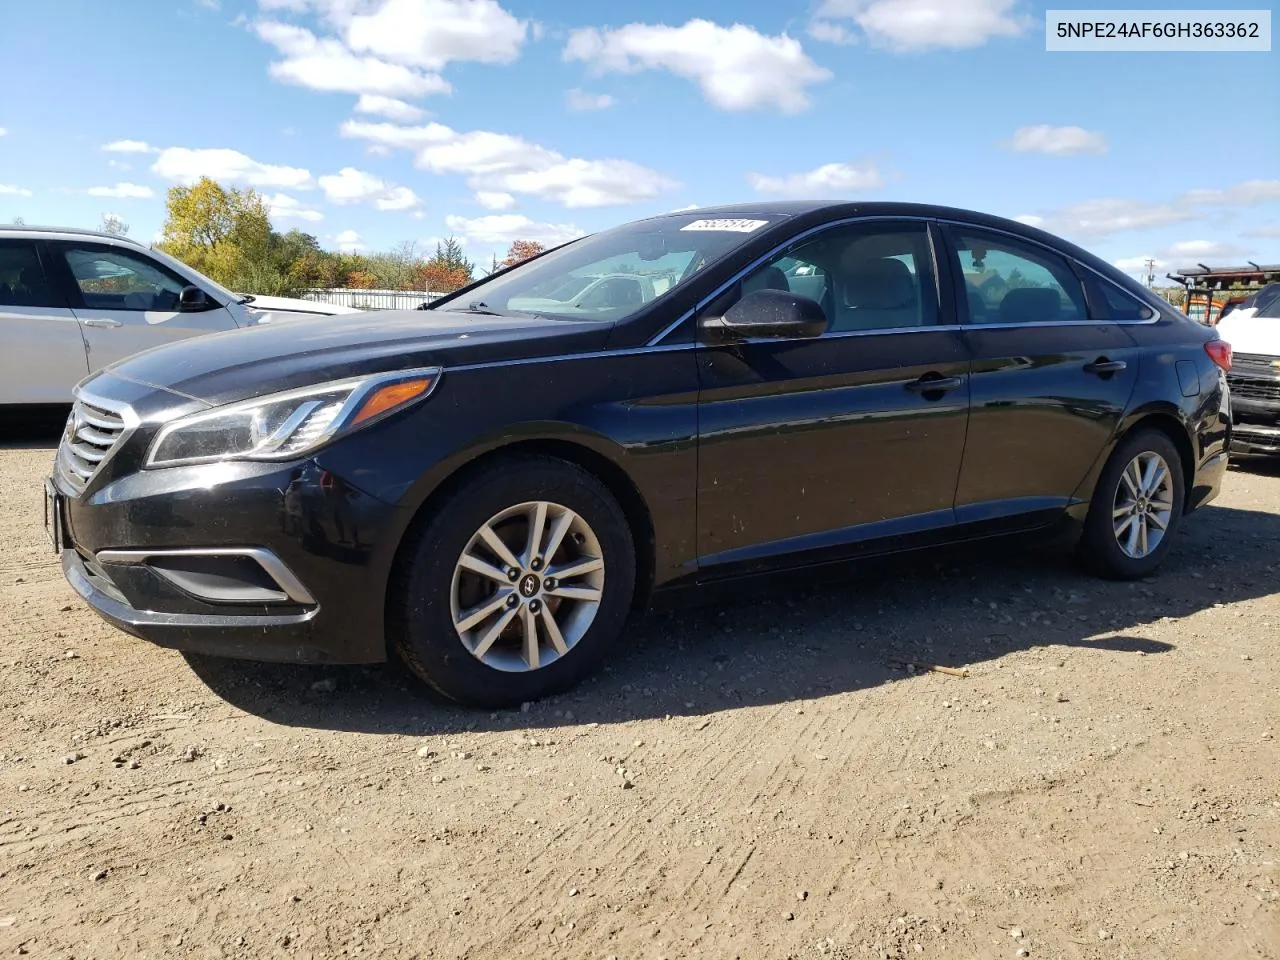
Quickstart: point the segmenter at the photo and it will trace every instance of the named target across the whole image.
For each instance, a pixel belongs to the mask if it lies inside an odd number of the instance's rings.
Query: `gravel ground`
[[[186,658],[126,637],[95,618],[64,583],[40,526],[40,484],[52,457],[49,437],[0,446],[0,526],[9,545],[0,562],[0,955],[87,957],[843,958],[860,957],[1260,958],[1280,956],[1280,660],[1275,644],[1280,617],[1280,465],[1233,468],[1220,501],[1191,519],[1160,576],[1131,586],[1089,580],[1056,553],[964,555],[870,566],[828,584],[758,596],[735,595],[639,621],[603,675],[561,700],[494,714],[461,710],[424,695],[393,668],[311,669]],[[897,660],[969,667],[968,677],[904,671]]]

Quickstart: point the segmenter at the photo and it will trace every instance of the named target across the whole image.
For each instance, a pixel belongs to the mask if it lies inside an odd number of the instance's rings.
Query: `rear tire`
[[[1076,554],[1087,570],[1106,579],[1133,580],[1149,575],[1160,565],[1173,543],[1184,513],[1185,483],[1180,454],[1168,436],[1157,430],[1143,429],[1125,438],[1112,454],[1097,484]]]
[[[625,514],[602,481],[579,466],[550,457],[510,457],[494,461],[447,496],[406,541],[388,593],[389,645],[413,674],[449,698],[469,706],[507,707],[569,690],[596,669],[619,636],[630,610],[636,582],[634,542]]]

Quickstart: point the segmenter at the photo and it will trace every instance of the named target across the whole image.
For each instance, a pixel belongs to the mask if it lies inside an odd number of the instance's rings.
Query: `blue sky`
[[[1194,263],[1280,262],[1280,53],[1047,53],[1043,4],[1019,0],[819,0],[792,3],[749,0],[653,0],[640,6],[521,0],[161,0],[116,5],[90,0],[9,0],[0,45],[7,76],[32,80],[0,101],[0,220],[96,227],[105,213],[119,214],[137,240],[152,241],[163,227],[165,189],[205,173],[269,196],[278,228],[305,228],[329,247],[374,250],[456,234],[479,262],[517,237],[554,241],[637,217],[687,206],[784,196],[913,200],[951,204],[1034,221],[1134,270],[1149,256],[1167,268]],[[1162,8],[1204,9],[1210,4],[1162,0]]]

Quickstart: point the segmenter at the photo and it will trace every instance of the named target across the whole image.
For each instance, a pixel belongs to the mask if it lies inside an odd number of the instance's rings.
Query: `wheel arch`
[[[629,523],[636,552],[636,578],[633,609],[646,607],[653,590],[656,551],[654,521],[647,501],[624,467],[599,447],[607,441],[588,435],[583,437],[545,436],[529,437],[481,446],[455,460],[415,508],[411,518],[400,533],[392,563],[384,604],[390,602],[390,589],[396,579],[395,571],[401,566],[406,545],[412,542],[414,533],[433,516],[439,505],[468,482],[470,478],[504,460],[547,457],[567,462],[587,471],[604,484],[617,501]]]
[[[1192,434],[1181,411],[1173,404],[1157,402],[1136,409],[1123,419],[1107,447],[1100,455],[1073,499],[1083,507],[1091,500],[1102,473],[1118,446],[1136,431],[1144,429],[1154,429],[1166,435],[1178,450],[1180,463],[1183,470],[1185,507],[1190,503],[1198,461]]]

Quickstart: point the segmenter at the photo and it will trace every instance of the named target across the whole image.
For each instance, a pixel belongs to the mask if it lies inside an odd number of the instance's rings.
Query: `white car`
[[[4,226],[0,234],[0,405],[71,403],[73,387],[87,375],[137,352],[187,337],[307,316],[359,313],[356,309],[287,298],[247,296],[233,293],[174,258],[124,237],[76,229]]]

